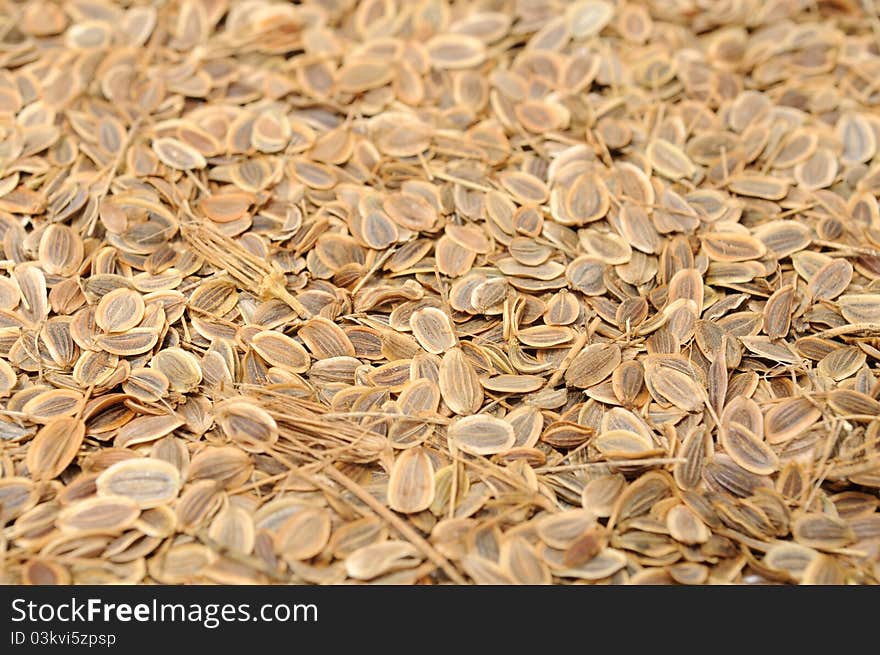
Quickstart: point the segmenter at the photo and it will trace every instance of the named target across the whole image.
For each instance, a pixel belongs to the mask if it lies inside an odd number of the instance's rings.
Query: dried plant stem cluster
[[[181,583],[612,584],[873,584],[880,578],[880,84],[880,22],[874,0],[476,0],[308,0],[299,4],[261,0],[0,0],[0,582],[20,584]]]

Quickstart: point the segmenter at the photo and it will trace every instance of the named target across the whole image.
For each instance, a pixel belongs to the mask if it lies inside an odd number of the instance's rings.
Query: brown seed
[[[737,423],[730,423],[720,430],[720,444],[726,453],[740,466],[746,470],[759,475],[768,475],[775,472],[779,469],[779,460],[775,452],[746,427]]]
[[[565,373],[565,379],[568,384],[580,388],[588,388],[607,378],[621,364],[621,352],[619,346],[612,344],[593,344],[584,348],[571,362]]]
[[[834,259],[823,266],[814,274],[808,285],[808,290],[815,300],[831,300],[835,298],[848,288],[853,276],[853,267],[848,261],[841,259]]]
[[[820,418],[822,412],[805,398],[792,398],[775,405],[765,413],[764,421],[766,441],[772,444],[784,443],[793,439],[804,432]]]
[[[797,542],[802,545],[819,549],[829,549],[842,548],[850,544],[854,538],[851,528],[841,519],[822,514],[811,513],[799,516],[792,522],[792,534]]]
[[[791,310],[794,299],[794,288],[790,285],[786,285],[773,293],[766,302],[763,313],[763,324],[762,328],[765,334],[772,339],[784,338],[789,332],[791,317]]]
[[[78,501],[61,510],[58,515],[57,525],[63,532],[84,534],[97,533],[119,533],[133,525],[141,511],[134,500],[120,496],[111,495],[103,497],[91,498]]]
[[[40,429],[28,446],[26,461],[30,475],[35,479],[52,479],[58,476],[74,459],[80,450],[86,431],[85,423],[81,419],[72,417],[61,417],[51,419]]]

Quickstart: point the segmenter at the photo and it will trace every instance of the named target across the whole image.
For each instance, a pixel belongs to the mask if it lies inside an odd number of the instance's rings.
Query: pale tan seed
[[[666,516],[665,523],[670,535],[677,541],[687,545],[702,544],[708,542],[712,534],[710,530],[695,512],[685,505],[679,504],[669,510]]]
[[[565,567],[563,563],[555,558],[549,558],[545,555],[544,559],[557,576],[593,581],[607,578],[626,566],[627,560],[626,556],[622,551],[611,548],[605,548],[598,554],[586,562],[574,567]]]
[[[842,316],[849,322],[854,324],[871,323],[875,323],[880,322],[880,294],[847,294],[839,297],[837,302]]]
[[[158,343],[159,333],[155,328],[131,328],[126,331],[112,334],[100,334],[95,336],[94,341],[96,346],[110,354],[126,357],[145,354],[151,350]]]
[[[127,331],[140,323],[145,313],[145,305],[142,295],[130,289],[121,288],[111,291],[102,297],[95,310],[95,323],[104,331],[110,333]]]
[[[803,574],[802,584],[807,585],[829,585],[840,586],[846,584],[847,580],[847,572],[843,565],[838,560],[826,555],[820,555],[812,560],[807,566]]]
[[[256,533],[252,516],[247,510],[241,507],[228,506],[217,513],[208,529],[208,535],[219,546],[235,553],[248,554],[253,551],[256,541]]]
[[[265,361],[271,365],[287,369],[295,373],[303,373],[309,370],[311,362],[308,353],[302,345],[292,338],[276,330],[264,330],[256,334],[251,338],[250,345]]]
[[[769,338],[774,339],[785,337],[788,333],[790,328],[792,307],[795,296],[794,287],[790,285],[786,285],[773,293],[768,299],[764,308],[762,329]]]
[[[683,150],[666,140],[658,138],[647,145],[646,153],[654,170],[672,180],[676,180],[693,176],[695,171],[695,167]]]
[[[205,168],[207,163],[203,155],[193,147],[170,136],[152,140],[152,150],[163,164],[177,170],[188,170]]]
[[[793,439],[803,433],[821,417],[821,410],[816,407],[805,398],[789,398],[775,405],[766,412],[764,418],[765,437],[768,443],[773,444],[784,443]]]
[[[771,569],[784,572],[797,580],[801,579],[812,561],[821,555],[816,550],[796,543],[782,543],[773,546],[768,550],[763,560],[764,564]]]
[[[607,288],[605,282],[604,275],[606,267],[604,262],[595,257],[584,255],[573,260],[565,270],[565,276],[571,289],[578,291],[588,296],[599,296],[604,294]]]
[[[371,580],[388,573],[413,568],[417,566],[423,561],[423,557],[419,550],[406,541],[390,540],[378,543],[366,545],[351,552],[345,559],[345,565],[346,573],[352,578],[358,580]]]
[[[180,348],[166,348],[155,355],[150,362],[150,366],[160,371],[169,379],[172,390],[186,393],[196,388],[202,380],[201,370],[194,355]]]
[[[810,280],[807,288],[812,297],[818,300],[833,300],[849,287],[853,276],[853,265],[843,259],[834,259],[818,269]]]
[[[839,413],[843,415],[870,416],[874,416],[880,413],[880,402],[870,396],[851,389],[841,389],[840,388],[832,390],[828,395],[828,404]]]
[[[615,10],[611,4],[602,0],[583,0],[572,4],[566,8],[566,16],[572,36],[576,39],[587,39],[600,33],[604,27],[610,23]]]
[[[654,450],[651,440],[638,433],[622,429],[618,429],[601,433],[591,442],[594,447],[608,459],[622,459],[642,457]]]
[[[211,221],[221,224],[237,221],[247,216],[249,207],[255,202],[256,197],[253,193],[235,190],[223,190],[199,201],[199,207]]]
[[[780,200],[788,194],[789,185],[784,180],[767,176],[751,174],[740,174],[730,181],[728,188],[733,192],[740,195],[768,200]]]
[[[275,551],[287,560],[307,560],[319,554],[325,547],[329,539],[331,531],[331,516],[328,510],[321,508],[305,508],[294,514],[285,522],[280,527],[274,538]]]
[[[391,470],[388,485],[388,498],[389,506],[396,511],[408,514],[412,514],[428,509],[434,501],[435,493],[435,481],[433,465],[427,452],[420,447],[405,450],[397,457]]]
[[[120,496],[106,496],[80,500],[61,510],[58,515],[57,524],[61,532],[82,534],[101,533],[120,533],[127,528],[132,526],[140,514],[140,510],[136,502],[132,499]]]
[[[472,414],[479,410],[483,400],[483,392],[477,373],[460,348],[454,347],[443,355],[440,366],[438,383],[443,400],[453,412],[463,415]]]
[[[817,371],[822,375],[827,376],[836,381],[841,381],[854,375],[863,367],[866,362],[867,357],[865,353],[855,346],[848,346],[839,348],[831,352],[820,360],[816,367]]]
[[[98,476],[96,483],[98,496],[121,496],[131,499],[143,510],[168,503],[177,497],[181,484],[179,470],[170,463],[150,458],[135,458],[119,462],[111,466]]]
[[[572,509],[544,517],[538,522],[536,527],[537,535],[544,543],[553,548],[562,549],[567,548],[576,539],[589,529],[596,525],[596,517],[588,511],[583,509]]]
[[[455,332],[451,321],[446,313],[436,307],[426,307],[416,311],[410,316],[409,324],[414,336],[422,347],[430,353],[439,354],[446,352],[456,344]]]
[[[570,363],[565,373],[565,379],[568,384],[580,388],[588,388],[602,381],[612,374],[621,362],[621,349],[615,344],[593,344],[584,348]]]
[[[702,243],[707,254],[712,260],[720,262],[736,262],[757,259],[763,256],[766,252],[766,246],[760,241],[749,235],[740,233],[711,233],[703,236]]]
[[[456,448],[473,455],[491,455],[503,452],[513,447],[516,441],[516,437],[512,426],[506,421],[482,414],[459,418],[448,427],[447,438]]]
[[[42,233],[39,244],[39,257],[40,263],[45,273],[52,275],[69,276],[74,274],[82,262],[84,255],[84,245],[81,237],[72,229],[66,225],[52,224]]]
[[[475,554],[466,554],[461,561],[461,565],[466,574],[471,577],[476,584],[481,585],[512,585],[514,582],[508,573],[498,564],[494,561],[485,558]]]
[[[502,544],[499,560],[501,567],[509,576],[515,584],[530,585],[548,585],[552,583],[552,575],[548,567],[539,557],[533,546],[524,537],[513,537]]]
[[[486,59],[486,51],[484,43],[475,37],[460,34],[443,34],[432,37],[425,45],[432,65],[436,68],[441,70],[471,68],[479,65]]]
[[[645,366],[645,383],[652,396],[660,403],[673,405],[685,411],[697,411],[703,407],[706,399],[705,389],[697,383],[692,374],[674,367],[649,361]]]
[[[517,202],[526,205],[537,205],[547,201],[549,197],[549,193],[545,184],[535,176],[527,173],[515,171],[501,174],[498,179],[499,183],[510,193]]]
[[[821,189],[830,186],[837,176],[838,168],[837,157],[829,148],[818,148],[808,159],[796,165],[793,171],[795,179],[801,187],[811,190]]]
[[[844,520],[827,515],[815,513],[806,513],[795,518],[792,524],[792,534],[795,540],[801,545],[822,550],[829,549],[842,548],[852,543],[854,536],[851,529]]]
[[[481,378],[480,381],[484,389],[494,392],[520,394],[536,391],[545,385],[545,379],[536,375],[510,375],[504,374],[489,378]]]
[[[647,254],[657,254],[661,248],[661,239],[647,212],[640,206],[627,201],[622,207],[619,216],[620,230],[621,234],[635,249]]]
[[[513,447],[518,448],[530,448],[534,447],[540,437],[543,426],[543,418],[540,412],[537,408],[525,405],[516,408],[505,416],[505,420],[513,427],[515,435],[515,442]]]
[[[768,475],[777,471],[780,466],[779,458],[771,448],[746,427],[737,423],[731,423],[722,427],[719,433],[720,437],[719,441],[721,446],[734,462],[747,471],[760,475]]]
[[[612,389],[618,400],[625,406],[630,406],[635,404],[642,390],[644,382],[644,370],[642,364],[637,361],[627,361],[622,363],[616,367],[611,376]]]
[[[118,431],[115,441],[115,445],[122,447],[155,441],[169,434],[184,424],[184,420],[176,416],[169,415],[161,416],[145,416],[136,418],[127,423]]]
[[[325,359],[337,356],[355,356],[354,347],[344,331],[336,324],[323,317],[312,318],[300,328],[298,335],[317,359]]]
[[[875,155],[877,146],[875,133],[867,119],[859,113],[847,112],[840,117],[836,126],[836,130],[843,147],[841,158],[845,163],[856,163],[867,162]]]
[[[279,428],[273,416],[260,407],[243,400],[231,400],[215,406],[214,418],[231,441],[247,452],[265,452],[271,449],[279,438]]]

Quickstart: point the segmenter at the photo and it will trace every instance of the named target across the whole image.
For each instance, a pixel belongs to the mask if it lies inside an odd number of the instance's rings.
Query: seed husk
[[[388,486],[388,494],[389,506],[396,511],[410,514],[415,513],[428,509],[433,502],[435,495],[435,481],[433,465],[429,456],[420,446],[402,452],[396,459],[390,474]]]
[[[33,440],[28,446],[26,463],[31,476],[35,479],[51,479],[57,477],[74,459],[78,453],[85,437],[86,428],[83,419],[72,417],[59,417],[52,419],[38,431]]]
[[[449,426],[447,437],[456,447],[467,453],[474,455],[490,455],[500,453],[510,449],[516,441],[515,433],[509,422],[486,415],[474,415],[461,418],[457,420]]]
[[[875,542],[880,534],[878,450],[880,311],[880,165],[877,161],[876,24],[860,2],[718,3],[655,3],[582,0],[559,3],[266,2],[96,3],[22,2],[13,19],[0,18],[4,71],[0,76],[0,399],[0,580],[30,584],[583,584],[860,584],[876,582]]]
[[[177,497],[181,484],[179,470],[168,462],[146,458],[135,458],[119,462],[111,466],[98,476],[96,483],[98,496],[123,496],[136,502],[141,509],[147,509],[168,503]]]

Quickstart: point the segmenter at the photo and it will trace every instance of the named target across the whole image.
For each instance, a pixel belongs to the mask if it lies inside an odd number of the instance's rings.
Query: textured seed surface
[[[274,2],[34,0],[12,4],[0,22],[0,584],[875,584],[880,510],[880,258],[876,16],[871,2],[614,2],[610,0]]]

